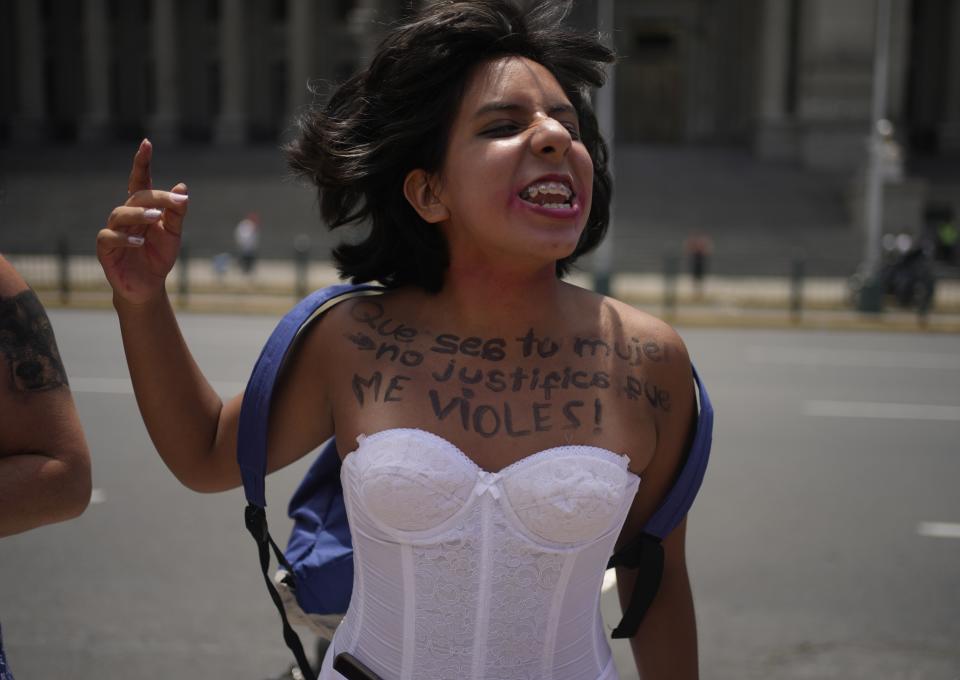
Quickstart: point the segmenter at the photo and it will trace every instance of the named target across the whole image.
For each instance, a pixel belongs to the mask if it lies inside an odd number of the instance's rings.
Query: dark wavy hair
[[[389,287],[413,284],[432,292],[440,291],[449,262],[447,242],[438,226],[425,222],[407,201],[402,189],[406,175],[417,167],[429,173],[441,173],[450,130],[470,76],[478,65],[503,56],[520,56],[540,63],[554,75],[579,116],[581,139],[592,158],[594,171],[592,208],[575,252],[556,263],[558,277],[564,275],[578,257],[598,246],[607,230],[612,182],[607,166],[608,152],[590,104],[589,87],[600,87],[605,79],[604,64],[614,61],[613,53],[596,38],[562,25],[570,4],[556,0],[542,0],[527,10],[508,0],[442,0],[429,4],[420,14],[390,30],[367,68],[340,85],[323,107],[310,110],[299,119],[299,136],[284,148],[291,168],[317,186],[322,217],[330,229],[353,223],[368,223],[370,233],[359,242],[341,244],[332,251],[341,275],[355,283],[377,281]]]

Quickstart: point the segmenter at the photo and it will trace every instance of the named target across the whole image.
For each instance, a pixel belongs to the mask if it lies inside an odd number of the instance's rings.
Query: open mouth
[[[517,196],[524,201],[547,209],[568,209],[572,207],[575,194],[567,183],[562,181],[537,181],[524,188]]]

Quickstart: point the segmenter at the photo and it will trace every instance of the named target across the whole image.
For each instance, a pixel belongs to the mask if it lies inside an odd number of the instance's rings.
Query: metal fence
[[[857,306],[850,278],[809,276],[809,262],[797,256],[785,263],[781,276],[718,276],[707,273],[701,280],[690,274],[679,252],[664,253],[658,272],[613,273],[612,294],[670,318],[681,310],[693,307],[718,309],[747,308],[757,310],[779,310],[795,321],[800,321],[804,313],[811,310],[855,310]],[[195,258],[185,246],[167,281],[168,292],[178,305],[218,309],[277,309],[305,296],[311,290],[340,281],[332,262],[313,260],[308,244],[301,240],[290,247],[291,258],[258,260],[251,271],[245,273],[237,260],[225,253]],[[66,240],[60,239],[55,254],[4,253],[35,290],[64,305],[108,304],[112,294],[95,255],[72,253]],[[922,316],[932,313],[960,314],[960,280],[944,278],[937,283],[936,294],[929,307],[910,309]],[[589,288],[594,283],[589,272],[579,271],[568,277],[575,283]],[[886,308],[897,309],[889,299]]]

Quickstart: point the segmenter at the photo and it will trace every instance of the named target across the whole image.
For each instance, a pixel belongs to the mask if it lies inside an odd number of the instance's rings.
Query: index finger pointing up
[[[133,165],[128,180],[128,196],[138,191],[152,188],[152,183],[150,169],[150,165],[152,157],[152,144],[148,139],[144,139],[141,143],[134,157]]]

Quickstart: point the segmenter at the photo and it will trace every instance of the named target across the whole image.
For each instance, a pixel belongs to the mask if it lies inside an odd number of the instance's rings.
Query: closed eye
[[[571,123],[563,123],[564,127],[568,130],[573,140],[578,141],[581,139],[579,129],[575,124]]]
[[[510,136],[517,133],[520,129],[519,125],[515,123],[504,123],[502,124],[497,124],[491,127],[486,128],[481,134],[484,136],[497,137],[503,137]]]

